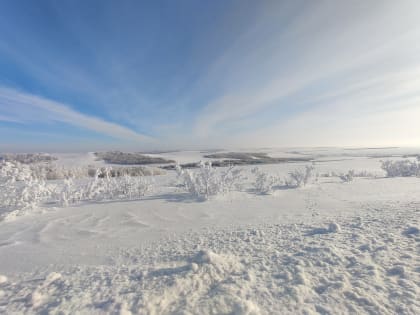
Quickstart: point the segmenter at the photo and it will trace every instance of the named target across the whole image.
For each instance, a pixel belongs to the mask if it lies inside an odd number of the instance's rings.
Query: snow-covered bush
[[[114,181],[117,185],[118,189],[115,189],[116,195],[119,199],[123,198],[128,200],[135,199],[142,197],[149,193],[153,187],[151,182],[148,178],[142,177],[125,175],[125,176],[119,178],[115,178]]]
[[[7,215],[12,213],[14,217],[27,212],[26,210],[33,209],[48,204],[57,204],[62,206],[66,206],[83,201],[126,200],[137,199],[147,194],[152,189],[152,184],[150,179],[142,176],[131,176],[127,175],[120,177],[110,177],[111,169],[97,170],[94,178],[83,179],[75,180],[72,174],[62,181],[46,182],[39,173],[34,174],[34,170],[30,166],[21,164],[17,162],[2,162],[0,165],[0,206]]]
[[[6,207],[11,209],[22,208],[28,208],[35,207],[47,201],[51,197],[52,191],[50,186],[46,184],[44,180],[35,178],[27,165],[23,165],[17,162],[4,162],[0,164],[0,207]]]
[[[97,169],[97,170],[94,178],[75,184],[72,178],[64,180],[64,184],[61,188],[61,190],[58,195],[58,202],[64,206],[82,201],[95,201],[118,200],[128,200],[137,199],[144,196],[152,190],[152,185],[151,180],[141,176],[138,177],[126,175],[121,177],[111,177],[111,168]]]
[[[349,170],[346,174],[342,174],[338,177],[344,182],[349,182],[353,181],[353,180],[355,176],[355,171],[353,170]]]
[[[364,170],[360,171],[354,171],[354,177],[375,177],[376,175],[377,174]]]
[[[126,175],[122,177],[109,177],[96,179],[99,183],[98,187],[102,188],[102,194],[100,194],[94,199],[99,200],[128,200],[137,199],[144,196],[152,190],[152,185],[149,179],[142,177],[137,177]]]
[[[302,187],[309,183],[311,179],[316,179],[316,177],[314,173],[315,169],[314,166],[306,166],[304,170],[295,170],[289,173],[289,178],[284,182],[286,182],[286,186],[291,187]]]
[[[122,177],[127,175],[130,176],[142,176],[161,175],[166,174],[164,170],[156,167],[144,166],[131,166],[129,167],[125,166],[123,167],[116,167],[108,168],[109,172],[109,176],[114,177]],[[89,173],[92,178],[93,177],[95,176],[96,169],[89,168]],[[106,172],[106,168],[101,168],[101,170],[104,174]]]
[[[262,171],[257,167],[256,167],[251,170],[251,171],[255,176],[255,181],[253,184],[255,191],[261,194],[268,194],[272,192],[274,187],[274,186],[279,184],[279,178],[276,177],[268,174]]]
[[[381,161],[381,168],[386,172],[386,176],[389,177],[403,177],[416,176],[420,176],[420,163],[416,161],[412,161],[407,159],[406,160],[402,160],[396,161],[389,160]]]
[[[242,171],[233,167],[230,167],[224,170],[217,170],[212,166],[211,162],[200,162],[200,167],[196,170],[188,170],[182,169],[178,164],[176,167],[177,174],[183,188],[197,198],[206,200],[212,196],[224,194],[236,188],[238,188],[243,178]]]
[[[333,171],[329,171],[320,175],[322,177],[328,177],[326,178],[334,177],[338,177],[344,181],[350,181],[357,177],[375,177],[376,175],[377,174],[364,170],[360,171],[350,170],[346,174],[340,173]],[[343,178],[347,175],[351,175],[347,177],[349,178]],[[351,172],[353,174],[348,174]]]
[[[80,179],[90,177],[94,178],[99,168],[92,166],[83,166],[71,167],[59,165],[55,163],[36,163],[28,165],[34,178],[48,180],[61,180],[69,178]],[[145,166],[134,166],[128,167],[114,167],[110,168],[102,167],[99,169],[102,177],[108,170],[110,177],[122,177],[126,175],[133,176],[143,176],[160,175],[165,174],[164,170],[155,167]]]
[[[74,167],[62,166],[52,163],[48,164],[40,164],[30,165],[33,172],[38,178],[42,178],[46,180],[59,180],[71,178],[75,179],[84,178],[88,177],[90,168],[86,166]]]

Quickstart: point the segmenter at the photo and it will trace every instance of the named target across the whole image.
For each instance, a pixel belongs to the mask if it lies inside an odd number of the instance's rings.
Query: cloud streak
[[[267,110],[273,113],[271,117],[279,116],[277,120],[267,121],[274,129],[286,119],[294,119],[296,132],[302,127],[298,118],[306,115],[306,111],[323,113],[328,116],[345,109],[349,117],[363,113],[370,115],[387,110],[404,110],[404,104],[412,94],[420,93],[417,83],[420,63],[417,57],[420,53],[420,28],[419,3],[414,1],[398,2],[386,1],[379,3],[328,1],[320,1],[299,12],[288,25],[281,25],[275,22],[280,8],[272,7],[259,18],[256,26],[241,37],[211,68],[204,82],[212,82],[217,76],[224,84],[224,93],[205,105],[196,119],[194,131],[205,140],[212,136],[220,137],[222,132],[229,136],[236,132],[235,139],[248,138],[250,133],[257,133],[262,141],[270,136],[268,130],[265,135],[257,127],[250,132],[245,126],[255,126],[261,113]],[[295,112],[293,116],[287,115],[281,117],[283,112]],[[242,124],[244,128],[237,130],[237,126]],[[313,144],[326,141],[322,138]],[[340,142],[339,137],[334,137],[334,141]],[[250,43],[256,46],[249,50]],[[332,139],[333,135],[323,135]],[[282,141],[270,138],[278,143]]]
[[[86,129],[105,135],[123,140],[144,143],[150,143],[155,140],[151,137],[140,134],[126,127],[75,111],[70,106],[38,96],[25,93],[9,88],[0,87],[0,121],[17,122],[21,123],[40,122],[48,123],[53,122],[65,123],[69,125]]]
[[[24,16],[18,4],[15,11],[4,14],[0,26],[5,31],[0,41],[0,61],[13,65],[0,74],[0,117],[5,128],[18,123],[30,126],[31,122],[43,122],[42,127],[33,124],[33,131],[47,131],[52,122],[59,122],[132,143],[164,148],[208,146],[292,145],[294,140],[301,145],[348,144],[386,142],[387,137],[397,144],[396,134],[402,143],[413,142],[412,134],[418,135],[418,127],[412,125],[420,91],[420,4],[417,0],[351,1],[321,0],[312,3],[304,0],[286,1],[244,1],[171,4],[165,9],[158,3],[145,6],[140,2],[124,6],[110,2],[96,8],[93,21],[90,12],[91,6],[84,7],[83,2],[71,4],[43,3],[44,7]],[[399,130],[391,136],[386,129],[391,117],[395,117],[391,128]],[[48,91],[45,97],[27,94],[23,91]],[[73,136],[84,142],[84,133]],[[48,19],[43,12],[52,12],[53,19]],[[14,65],[22,74],[13,73]],[[19,91],[5,86],[20,87]],[[332,126],[341,129],[334,133]],[[153,139],[141,133],[154,135]],[[19,16],[23,23],[15,22]],[[111,116],[114,122],[105,121]]]

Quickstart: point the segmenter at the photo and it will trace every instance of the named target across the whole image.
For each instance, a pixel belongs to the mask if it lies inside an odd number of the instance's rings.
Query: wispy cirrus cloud
[[[0,115],[0,121],[7,122],[17,123],[21,123],[21,121],[20,121],[8,116]]]
[[[17,87],[21,90],[3,88],[0,92],[0,127],[22,131],[16,123],[20,122],[24,131],[55,133],[57,122],[133,143],[153,143],[154,147],[222,146],[248,145],[301,145],[379,143],[383,144],[389,139],[396,143],[414,143],[413,136],[419,133],[411,116],[417,113],[420,80],[420,4],[417,0],[349,1],[322,0],[318,1],[244,1],[167,4],[166,10],[159,2],[146,5],[140,2],[118,5],[111,1],[94,7],[84,2],[60,3],[43,2],[34,6],[34,10],[22,10],[23,5],[13,1],[9,11],[3,10],[0,28],[4,30],[0,39],[0,62],[9,66],[0,75],[0,86]],[[75,134],[63,128],[61,136],[73,136],[83,142],[89,132]],[[385,128],[391,123],[399,131],[392,134]],[[43,95],[30,95],[23,91],[45,91]],[[113,146],[115,143],[104,137],[96,137]],[[154,135],[154,140],[144,134]]]
[[[37,122],[46,123],[57,122],[93,131],[103,135],[124,140],[145,143],[150,143],[155,140],[151,137],[138,133],[128,128],[112,122],[109,122],[97,117],[87,115],[74,110],[68,105],[38,96],[18,91],[14,89],[0,87],[0,121],[24,123],[30,123]]]
[[[255,26],[234,43],[209,71],[208,76],[203,82],[209,82],[219,77],[224,86],[224,93],[207,103],[196,118],[194,131],[204,139],[226,135],[225,140],[231,143],[243,143],[240,138],[249,139],[251,134],[258,134],[262,143],[267,139],[278,144],[289,142],[279,138],[273,140],[271,132],[275,130],[282,131],[278,124],[287,124],[289,134],[297,134],[303,128],[315,134],[325,126],[319,124],[325,116],[341,122],[342,126],[351,121],[351,117],[372,115],[371,121],[378,123],[377,115],[387,110],[401,120],[407,115],[406,104],[413,95],[420,93],[418,82],[420,63],[417,57],[420,52],[420,34],[419,3],[415,1],[398,2],[386,1],[380,3],[328,1],[320,1],[306,6],[301,10],[290,11],[290,24],[278,23],[282,5],[276,4],[260,16]],[[340,144],[340,139],[332,133],[325,133],[316,142],[308,137],[307,145],[327,142]],[[265,111],[271,113],[265,124],[261,124],[260,114]],[[307,123],[308,111],[314,121]],[[366,141],[366,137],[358,137],[355,141]],[[395,126],[402,126],[403,121],[396,121]],[[379,138],[371,137],[372,144]],[[400,108],[402,114],[395,115]],[[250,43],[254,43],[254,47],[250,48]],[[314,130],[308,129],[312,125]]]

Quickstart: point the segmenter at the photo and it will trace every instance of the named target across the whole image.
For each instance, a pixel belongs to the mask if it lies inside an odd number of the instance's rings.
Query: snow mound
[[[62,281],[58,281],[62,278],[61,274],[55,272],[51,272],[45,279],[41,284],[37,286],[30,296],[30,302],[33,308],[33,309],[37,309],[44,305],[48,305],[57,301],[56,295],[61,291],[64,284]]]
[[[327,228],[315,228],[311,230],[306,234],[308,235],[325,234],[332,233],[338,233],[342,230],[341,229],[340,225],[334,222],[330,222]]]
[[[332,233],[337,233],[341,231],[341,227],[337,223],[333,222],[331,223],[330,223],[328,227],[328,231]]]
[[[219,264],[223,262],[223,258],[220,256],[210,251],[202,250],[200,250],[197,254],[197,255],[193,257],[192,261],[193,261],[198,264],[210,263],[215,264]]]
[[[3,284],[7,282],[8,280],[9,279],[5,276],[4,275],[0,275],[0,284]]]

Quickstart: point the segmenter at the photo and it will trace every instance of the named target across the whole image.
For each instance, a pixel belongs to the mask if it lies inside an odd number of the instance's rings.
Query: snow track
[[[13,279],[1,278],[0,287],[0,312],[10,314],[32,313],[97,314],[345,314],[420,314],[420,203],[388,203],[365,205],[364,215],[329,218],[318,224],[264,224],[223,228],[212,231],[181,233],[135,249],[121,250],[112,264],[99,266],[78,265],[72,266],[50,266],[32,273],[21,274]]]

